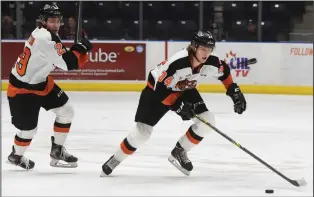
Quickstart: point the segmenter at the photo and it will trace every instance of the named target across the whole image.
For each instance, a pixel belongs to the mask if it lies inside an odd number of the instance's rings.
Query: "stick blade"
[[[297,182],[299,186],[303,186],[307,185],[307,183],[303,177],[302,179],[298,180],[295,181]]]
[[[295,186],[299,187],[307,185],[307,183],[303,177],[302,179],[296,180],[289,180],[289,182]]]

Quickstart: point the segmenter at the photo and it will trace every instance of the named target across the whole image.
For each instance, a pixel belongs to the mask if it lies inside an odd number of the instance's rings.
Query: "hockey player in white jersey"
[[[68,135],[74,114],[74,111],[65,92],[56,84],[54,83],[53,79],[49,74],[57,67],[66,71],[78,69],[84,65],[88,60],[87,52],[92,49],[92,45],[84,36],[81,41],[73,45],[68,51],[61,42],[58,35],[59,28],[62,23],[62,16],[58,6],[55,4],[46,4],[40,11],[40,15],[38,21],[38,26],[31,34],[29,38],[26,42],[22,53],[14,64],[10,75],[7,93],[13,125],[18,130],[14,138],[14,143],[12,148],[12,152],[8,157],[8,162],[26,169],[33,169],[35,164],[32,160],[28,159],[23,156],[30,144],[37,131],[37,127],[39,112],[41,107],[56,114],[56,118],[53,126],[54,136],[51,137],[52,143],[50,155],[51,159],[50,165],[54,167],[77,167],[78,158],[66,152],[64,144]]]
[[[117,151],[103,164],[102,169],[101,176],[109,175],[121,162],[134,152],[138,147],[149,139],[153,131],[153,128],[166,113],[170,110],[174,111],[181,116],[183,120],[191,120],[195,123],[190,126],[185,134],[179,138],[168,159],[171,163],[186,175],[189,175],[193,168],[192,163],[187,156],[187,152],[200,143],[204,137],[211,129],[194,117],[194,113],[209,121],[212,125],[216,125],[214,116],[207,108],[203,100],[196,87],[200,82],[207,77],[213,77],[221,81],[226,89],[226,94],[230,96],[234,103],[234,112],[241,114],[246,110],[246,101],[237,84],[233,82],[229,66],[212,53],[215,47],[215,41],[210,32],[198,31],[194,36],[189,46],[161,63],[153,70],[149,73],[147,85],[141,94],[135,118],[136,126],[121,143]]]

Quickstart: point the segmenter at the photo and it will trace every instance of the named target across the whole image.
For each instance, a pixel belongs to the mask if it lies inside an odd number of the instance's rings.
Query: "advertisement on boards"
[[[94,48],[89,54],[89,62],[81,69],[73,71],[64,71],[58,68],[51,73],[54,79],[67,80],[145,80],[146,62],[146,43],[93,43]],[[13,65],[14,65],[17,58],[23,50],[24,42],[8,42],[2,41],[2,60],[2,79],[8,79],[10,73]],[[64,43],[67,48],[71,47],[72,43]]]
[[[282,76],[282,79],[285,79],[285,83],[288,85],[294,84],[301,85],[307,85],[312,86],[313,84],[313,45],[311,44],[293,44],[286,43],[282,44],[282,63],[280,67],[280,71]]]

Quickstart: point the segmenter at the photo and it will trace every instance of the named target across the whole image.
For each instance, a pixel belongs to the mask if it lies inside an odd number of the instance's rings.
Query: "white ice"
[[[107,93],[93,92],[67,92],[75,109],[75,116],[66,145],[68,151],[79,158],[78,168],[72,169],[63,169],[50,167],[50,137],[53,133],[54,114],[41,109],[37,133],[25,156],[36,162],[35,168],[30,172],[5,163],[10,152],[16,130],[10,123],[10,112],[5,92],[2,92],[2,118],[1,122],[2,132],[2,195],[7,196],[62,196],[112,196],[116,195],[138,196],[142,195],[167,196],[258,196],[269,195],[313,196],[313,96],[253,95],[246,94],[247,104],[247,110],[242,116],[234,113],[231,99],[224,94],[202,94],[209,109],[215,114],[218,128],[246,148],[292,179],[299,179],[304,177],[308,184],[304,187],[296,187],[280,177],[214,131],[210,132],[199,145],[189,152],[189,156],[194,165],[194,169],[189,177],[185,176],[168,162],[167,158],[179,137],[187,130],[191,122],[184,122],[173,112],[169,112],[156,126],[150,140],[138,149],[135,153],[119,165],[110,177],[100,178],[100,174],[102,165],[113,153],[134,126],[134,118],[140,93],[131,93],[111,92]],[[265,189],[273,189],[275,194],[265,194]]]

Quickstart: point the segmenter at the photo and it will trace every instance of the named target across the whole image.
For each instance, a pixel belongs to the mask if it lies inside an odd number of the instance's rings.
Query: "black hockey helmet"
[[[196,48],[201,45],[202,46],[211,48],[215,48],[215,42],[216,42],[212,35],[209,31],[199,31],[195,33],[191,41],[191,45],[195,47]]]
[[[38,20],[37,18],[37,22],[42,22],[40,23],[46,22],[48,18],[60,18],[61,25],[63,25],[63,17],[58,5],[55,3],[51,3],[53,4],[45,4],[45,6],[44,7],[40,9],[40,14]]]

